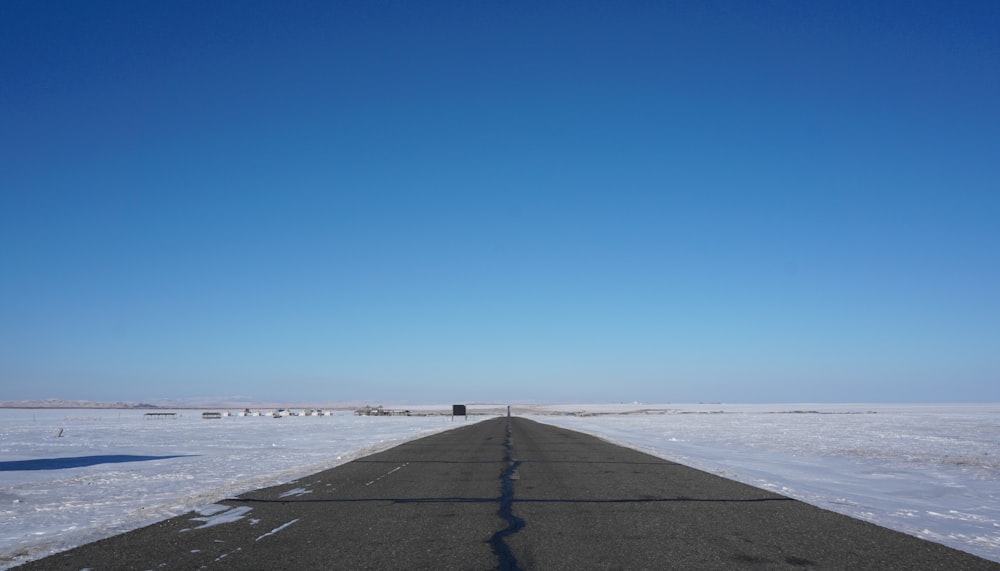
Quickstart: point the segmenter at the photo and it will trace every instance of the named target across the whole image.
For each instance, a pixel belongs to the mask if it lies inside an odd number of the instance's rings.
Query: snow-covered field
[[[172,419],[148,419],[142,410],[0,409],[0,569],[208,506],[218,500],[258,488],[286,482],[422,436],[463,424],[446,416],[355,417],[351,411],[339,411],[334,416],[247,417],[231,416],[205,421],[198,410],[178,410]],[[467,422],[483,418],[472,416]]]
[[[1000,562],[1000,405],[630,405],[515,407],[514,412],[545,422],[595,434],[647,452],[979,555]],[[142,410],[26,410],[0,409],[0,569],[206,506],[222,498],[303,476],[417,437],[463,424],[445,417],[354,417],[349,411],[322,417],[229,417],[204,421],[199,411],[179,411],[174,419],[146,420]]]

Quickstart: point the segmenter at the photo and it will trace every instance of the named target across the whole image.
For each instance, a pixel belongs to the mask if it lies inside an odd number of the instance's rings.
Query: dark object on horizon
[[[452,408],[452,420],[456,416],[461,416],[467,419],[466,405],[459,404],[455,404]]]
[[[203,412],[202,417],[204,419],[221,419],[221,415],[222,416],[220,412]]]

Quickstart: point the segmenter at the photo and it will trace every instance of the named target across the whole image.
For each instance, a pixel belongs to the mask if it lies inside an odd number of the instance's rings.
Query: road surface
[[[191,513],[27,564],[22,569],[139,569],[541,569],[757,569],[1000,570],[999,564],[616,445],[583,434],[516,417],[490,419],[414,441],[287,484],[253,492],[223,501],[220,513]]]

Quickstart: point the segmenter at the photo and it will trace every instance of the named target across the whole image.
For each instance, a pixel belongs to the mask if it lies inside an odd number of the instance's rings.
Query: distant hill
[[[55,408],[78,409],[153,409],[162,408],[152,404],[133,402],[115,402],[111,403],[80,400],[47,399],[43,400],[0,401],[0,408]]]

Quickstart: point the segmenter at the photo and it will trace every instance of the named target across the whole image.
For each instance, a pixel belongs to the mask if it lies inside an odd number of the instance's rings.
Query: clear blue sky
[[[1000,393],[1000,2],[527,2],[511,1],[211,2],[195,1],[47,2],[6,0],[0,11],[0,399],[72,398],[118,400],[241,395],[258,399],[397,401],[696,402],[999,401]]]

